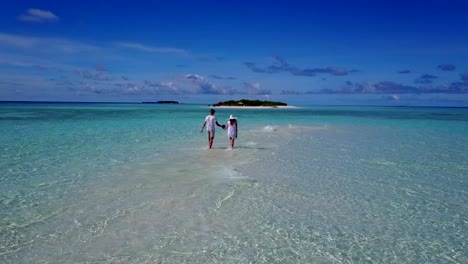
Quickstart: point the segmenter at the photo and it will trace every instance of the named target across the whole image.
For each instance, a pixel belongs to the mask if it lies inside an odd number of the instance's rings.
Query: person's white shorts
[[[210,138],[214,138],[215,136],[215,130],[209,130],[207,131],[208,133],[208,137]]]

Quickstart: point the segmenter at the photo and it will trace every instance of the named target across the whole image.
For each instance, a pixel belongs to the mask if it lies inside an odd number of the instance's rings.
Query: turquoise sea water
[[[0,263],[468,263],[468,108],[444,108],[311,106],[294,109],[217,109],[216,115],[223,124],[231,113],[239,119],[239,136],[234,150],[226,149],[229,143],[224,131],[218,129],[212,151],[207,149],[206,133],[200,135],[200,128],[210,108],[199,105],[80,104],[53,104],[1,103],[0,108]]]

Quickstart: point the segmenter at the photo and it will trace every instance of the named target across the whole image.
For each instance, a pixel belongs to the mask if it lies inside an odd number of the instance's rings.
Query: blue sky
[[[186,103],[214,103],[225,100],[242,98],[281,101],[291,104],[342,104],[468,106],[468,1],[230,1],[167,1],[14,1],[3,3],[0,12],[0,100],[93,101],[119,101],[130,102],[164,100],[175,100]]]

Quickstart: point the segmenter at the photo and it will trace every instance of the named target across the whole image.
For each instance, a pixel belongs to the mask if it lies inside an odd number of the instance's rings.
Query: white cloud
[[[36,69],[49,70],[59,72],[74,72],[77,67],[66,63],[58,63],[51,59],[47,57],[42,58],[39,56],[33,56],[12,54],[0,51],[0,65],[5,65],[9,67],[18,67]]]
[[[160,86],[163,87],[174,89],[176,88],[175,84],[172,82],[160,82]]]
[[[23,74],[14,75],[10,74],[0,74],[0,92],[8,93],[13,92],[16,88],[21,87],[21,89],[27,93],[39,93],[42,91],[52,91],[57,88],[54,82],[50,81],[43,77],[35,75]]]
[[[231,95],[236,93],[236,90],[230,87],[220,87],[214,83],[213,83],[209,81],[204,77],[200,75],[196,74],[187,74],[183,76],[184,80],[189,82],[195,89],[187,91],[188,93],[199,94],[210,94],[227,95]]]
[[[180,94],[181,92],[174,83],[170,81],[162,82],[157,82],[145,81],[145,85],[150,88],[148,90],[156,94]]]
[[[267,89],[262,89],[260,83],[258,82],[244,82],[244,86],[247,91],[248,94],[255,95],[270,95],[272,94],[271,90]]]
[[[57,38],[41,38],[25,36],[9,34],[4,33],[0,32],[0,46],[5,46],[12,47],[20,49],[32,49],[35,51],[59,53],[66,53],[66,54],[82,52],[87,51],[96,51],[100,49],[98,47],[70,40]]]
[[[82,70],[75,70],[75,73],[85,79],[89,79],[97,81],[108,81],[109,79],[109,77],[105,75],[102,71],[90,72],[92,71]]]
[[[248,88],[255,90],[259,90],[260,88],[260,83],[258,82],[248,83],[250,82],[244,82],[244,85]]]
[[[127,88],[127,92],[132,93],[137,93],[143,90],[139,87],[137,86],[132,86]]]
[[[15,60],[10,60],[0,59],[0,65],[5,65],[19,67],[44,67],[37,64],[36,64],[28,62],[21,61]]]
[[[186,55],[189,53],[185,50],[177,48],[165,47],[157,47],[144,45],[139,43],[125,42],[114,42],[114,44],[120,47],[137,50],[140,51],[154,53],[164,53],[169,54]]]
[[[0,31],[0,45],[17,47],[18,48],[28,48],[32,47],[38,43],[38,39],[36,38],[22,36],[9,34],[1,33]]]
[[[197,74],[186,74],[185,77],[187,79],[198,81],[204,81],[205,79],[204,77]]]
[[[59,17],[54,14],[50,11],[38,9],[34,9],[32,8],[27,10],[24,14],[21,14],[18,18],[19,20],[29,22],[53,22],[58,21]]]
[[[392,94],[394,95],[389,95],[389,99],[394,100],[392,101],[396,101],[400,100],[400,96],[398,95]]]

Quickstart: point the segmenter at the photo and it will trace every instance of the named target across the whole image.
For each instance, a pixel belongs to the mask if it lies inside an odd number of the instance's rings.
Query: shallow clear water
[[[228,141],[224,131],[218,128],[213,149],[207,150],[206,134],[200,134],[200,129],[209,107],[196,105],[79,104],[0,104],[0,263],[155,263],[421,263],[468,263],[468,156],[468,109],[454,108],[320,107],[305,107],[297,109],[218,109],[216,115],[222,124],[231,113],[239,117],[239,137],[234,150],[227,150]]]

